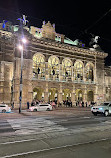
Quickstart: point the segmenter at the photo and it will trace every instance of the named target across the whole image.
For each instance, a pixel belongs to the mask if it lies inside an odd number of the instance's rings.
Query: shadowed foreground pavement
[[[94,158],[92,157],[110,158],[111,156],[111,117],[106,117],[99,115],[96,117],[92,115],[89,108],[80,108],[74,107],[76,108],[60,108],[53,111],[39,112],[28,112],[24,110],[20,115],[15,109],[14,113],[6,114],[0,114],[0,158],[18,157],[35,158],[67,158],[65,157],[74,158]]]

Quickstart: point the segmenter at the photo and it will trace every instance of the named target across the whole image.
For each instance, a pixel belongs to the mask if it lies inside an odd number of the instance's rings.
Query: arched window
[[[94,69],[93,71],[94,67],[92,63],[88,63],[85,68],[86,81],[88,81],[90,79],[92,82],[94,79]]]
[[[49,76],[51,79],[54,75],[56,78],[59,78],[59,61],[58,57],[54,56],[50,56],[52,57],[49,57],[48,62],[48,68]]]
[[[43,77],[45,76],[45,59],[43,55],[39,53],[38,53],[34,55],[33,58],[33,73],[35,77],[39,76],[37,75],[40,74],[42,78]]]
[[[79,61],[76,61],[75,65],[74,63],[74,69],[75,79],[76,81],[79,77],[80,80],[83,80],[83,63]]]
[[[71,77],[71,68],[72,64],[71,60],[66,58],[66,60],[65,58],[62,62],[62,72],[63,76],[67,77]]]

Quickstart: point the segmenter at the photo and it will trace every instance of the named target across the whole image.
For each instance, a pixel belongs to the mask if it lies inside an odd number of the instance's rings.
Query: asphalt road
[[[43,158],[64,158],[68,157],[73,158],[89,158],[96,157],[107,158],[111,157],[111,117],[99,116],[95,117],[91,114],[89,110],[76,109],[76,112],[68,111],[68,115],[66,115],[66,111],[62,110],[61,116],[57,114],[61,111],[57,111],[53,114],[47,113],[34,113],[34,115],[30,114],[30,116],[25,114],[23,117],[0,117],[0,157],[6,158],[10,157]],[[76,114],[79,113],[79,115]]]

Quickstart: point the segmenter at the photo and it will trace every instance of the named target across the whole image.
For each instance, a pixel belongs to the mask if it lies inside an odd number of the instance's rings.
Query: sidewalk
[[[42,116],[62,116],[60,117],[65,116],[69,117],[74,116],[91,116],[91,112],[89,107],[85,108],[87,107],[81,108],[83,107],[58,107],[52,111],[47,111],[33,112],[29,112],[26,110],[22,110],[22,111],[19,115],[19,110],[12,110],[12,113],[0,113],[0,118],[4,118],[2,119],[9,118],[15,118],[35,116],[39,117]]]

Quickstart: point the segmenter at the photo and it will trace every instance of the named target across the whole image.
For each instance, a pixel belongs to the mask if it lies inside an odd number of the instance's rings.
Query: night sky
[[[13,22],[13,24],[18,24],[17,18],[21,17],[22,13],[23,14],[27,15],[27,19],[29,20],[29,24],[27,25],[33,25],[41,28],[43,20],[47,21],[45,22],[50,21],[52,24],[55,23],[57,33],[65,34],[65,36],[73,40],[77,39],[82,40],[82,42],[86,43],[86,47],[89,44],[91,35],[92,34],[100,36],[99,44],[102,50],[108,53],[109,55],[106,59],[106,65],[111,65],[111,9],[111,0],[103,0],[105,1],[97,0],[92,0],[94,1],[89,0],[89,2],[86,2],[82,0],[72,0],[74,1],[58,0],[54,1],[54,0],[49,1],[47,0],[4,0],[0,2],[0,22],[5,19]]]

